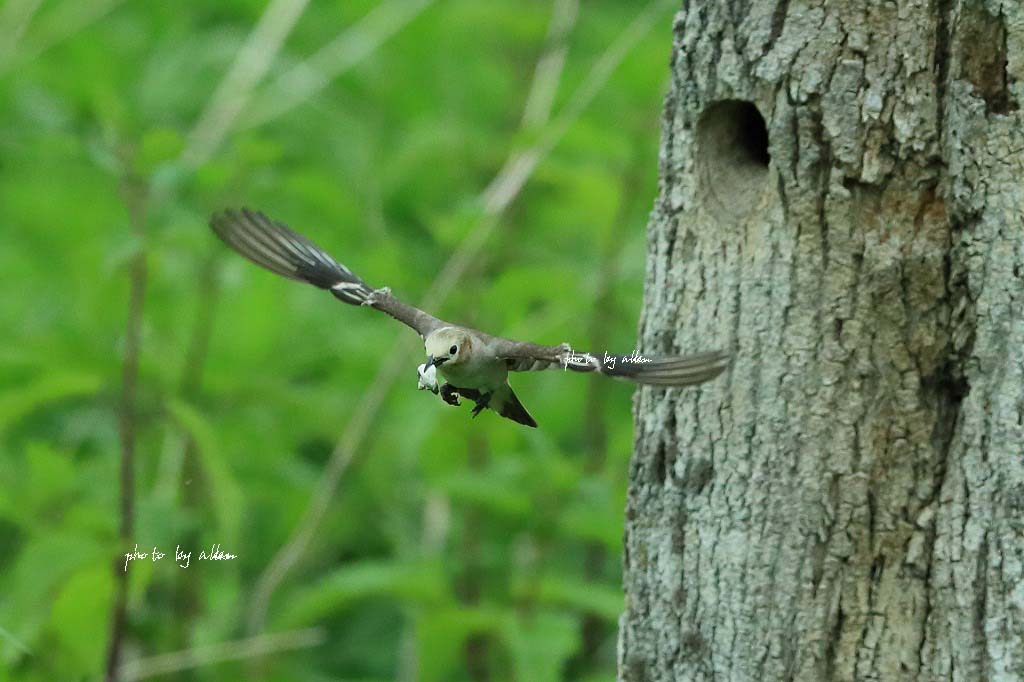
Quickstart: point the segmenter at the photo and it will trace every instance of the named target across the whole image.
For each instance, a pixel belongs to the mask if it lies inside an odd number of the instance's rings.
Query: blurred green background
[[[274,277],[225,249],[206,228],[209,212],[232,205],[256,207],[302,231],[371,283],[416,304],[432,290],[440,316],[499,334],[590,350],[633,350],[644,277],[645,223],[655,195],[661,100],[667,84],[672,5],[602,0],[353,0],[346,2],[238,0],[174,3],[133,0],[8,0],[0,6],[0,265],[0,324],[0,680],[87,680],[104,676],[118,583],[112,557],[156,546],[171,556],[128,567],[120,679],[252,680],[613,680],[620,590],[622,518],[632,437],[630,385],[558,372],[515,375],[511,383],[541,426],[534,431],[486,412],[477,419],[414,387],[423,349],[412,332],[373,312],[346,307],[321,291]],[[134,449],[134,506],[129,536],[121,537],[121,464],[126,444]],[[237,560],[197,563],[198,552],[217,543]],[[174,565],[174,546],[194,551],[189,569]]]

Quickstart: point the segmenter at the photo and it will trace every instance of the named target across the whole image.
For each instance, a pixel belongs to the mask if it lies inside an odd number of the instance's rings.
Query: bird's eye
[[[458,349],[457,345],[453,345],[449,350],[450,355],[454,355],[456,354]]]

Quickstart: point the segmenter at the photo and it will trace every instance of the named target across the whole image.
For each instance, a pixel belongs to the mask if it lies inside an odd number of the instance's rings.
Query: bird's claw
[[[373,307],[384,300],[391,296],[391,291],[390,287],[382,287],[372,291],[360,305]]]
[[[440,394],[443,400],[448,404],[454,406],[460,406],[461,402],[460,399],[460,395],[456,389],[449,383],[445,383],[440,388]]]
[[[471,413],[473,418],[477,417],[484,409],[488,407],[492,394],[493,393],[488,393],[481,396],[477,401]]]

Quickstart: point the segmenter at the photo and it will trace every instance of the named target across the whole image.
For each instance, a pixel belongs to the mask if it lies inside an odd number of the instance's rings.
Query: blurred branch
[[[482,195],[484,218],[464,240],[448,261],[426,295],[420,307],[426,310],[436,310],[481,250],[497,223],[500,216],[518,195],[542,158],[547,156],[581,115],[608,81],[615,70],[629,52],[652,28],[658,17],[668,8],[677,5],[676,0],[653,0],[629,25],[595,63],[562,112],[546,129],[536,144],[521,153],[512,155]]]
[[[216,312],[220,297],[219,277],[217,277],[218,261],[217,252],[212,250],[201,267],[198,279],[196,312],[192,330],[186,349],[181,378],[181,392],[187,398],[192,398],[200,390]]]
[[[0,70],[13,61],[17,45],[33,16],[41,4],[42,0],[8,0],[0,12]]]
[[[32,653],[30,649],[22,642],[18,639],[9,631],[0,625],[0,636],[8,642],[13,649],[24,655],[31,655]]]
[[[49,12],[41,22],[50,25],[45,29],[33,30],[34,36],[27,37],[24,42],[24,46],[17,55],[9,55],[7,61],[0,54],[0,75],[14,68],[25,64],[35,59],[48,50],[73,36],[124,3],[126,0],[96,0],[92,3],[81,0],[67,0],[58,8]]]
[[[547,48],[536,64],[533,85],[529,93],[522,117],[522,128],[532,128],[542,126],[548,122],[568,50],[567,38],[575,23],[578,12],[578,0],[554,2],[553,12],[546,39]]]
[[[191,334],[186,348],[181,376],[180,393],[187,400],[194,400],[201,391],[208,350],[220,296],[216,251],[211,251],[202,266],[198,277],[195,316]],[[195,436],[180,425],[175,425],[174,443],[182,443],[180,476],[181,508],[189,518],[201,505],[201,485],[194,483],[202,477],[199,461],[199,448]],[[178,641],[183,648],[191,642],[191,631],[202,604],[202,577],[181,572],[177,577],[174,599]],[[199,545],[200,533],[196,523],[183,529],[182,539],[186,546]]]
[[[272,0],[251,32],[228,71],[218,86],[189,136],[181,159],[187,166],[196,167],[203,165],[215,152],[229,131],[238,115],[247,104],[255,87],[264,76],[278,53],[285,39],[291,31],[308,4],[309,0]]]
[[[480,528],[483,516],[478,505],[468,504],[462,514],[459,553],[457,562],[461,569],[456,574],[453,587],[461,608],[473,608],[479,605],[483,588],[484,562],[481,556]],[[463,645],[464,664],[469,679],[475,682],[487,682],[492,679],[491,666],[492,639],[489,633],[470,633]],[[467,467],[472,473],[481,474],[486,468],[489,452],[486,436],[478,431],[470,431],[467,438]]]
[[[140,659],[125,664],[121,669],[122,679],[127,682],[168,674],[224,662],[242,660],[273,653],[318,646],[325,640],[323,631],[315,628],[296,631],[262,635]]]
[[[521,153],[514,154],[482,194],[483,216],[450,258],[419,306],[427,310],[436,310],[475,258],[492,232],[505,208],[514,200],[541,159],[549,152],[592,101],[625,56],[654,25],[663,12],[676,4],[676,0],[653,0],[634,20],[597,61],[563,112],[536,144]],[[258,580],[249,608],[248,628],[251,633],[262,629],[271,597],[287,574],[306,550],[336,491],[340,481],[399,374],[406,371],[404,364],[413,348],[413,338],[402,336],[386,356],[346,427],[323,472],[305,514],[287,542],[278,552]],[[531,90],[539,81],[550,76],[535,74]],[[551,68],[562,67],[556,59]],[[556,0],[561,3],[575,0]]]
[[[145,244],[146,207],[148,191],[145,181],[135,174],[127,151],[122,151],[122,162],[124,169],[121,184],[121,194],[128,210],[133,236],[137,242],[130,268],[130,293],[125,335],[124,360],[122,374],[122,390],[119,418],[119,431],[121,446],[120,475],[120,539],[122,548],[128,546],[132,539],[134,516],[134,464],[136,438],[137,386],[143,313],[148,272]],[[116,590],[107,660],[106,682],[118,681],[119,665],[125,631],[127,610],[128,573],[115,561],[114,566]]]
[[[420,555],[430,560],[438,560],[443,549],[451,528],[451,510],[450,501],[446,493],[428,492],[420,517],[423,524],[419,549]],[[396,682],[414,682],[419,678],[420,658],[416,625],[417,607],[406,607],[405,618],[406,622],[399,645],[397,668],[395,678]]]
[[[666,11],[677,6],[679,0],[653,0],[630,24],[608,49],[598,59],[559,116],[546,130],[536,145],[517,157],[513,157],[506,165],[507,172],[500,173],[484,193],[485,212],[501,212],[519,192],[541,158],[547,155],[588,107],[626,56],[653,27],[658,18]]]
[[[255,95],[253,105],[237,126],[241,129],[247,129],[265,124],[288,112],[319,93],[340,75],[365,58],[436,0],[385,0],[354,25],[345,30],[311,57],[288,70]]]
[[[370,54],[435,0],[392,0],[383,2],[356,24],[343,32],[311,57],[285,72],[259,93],[254,93],[307,4],[309,0],[272,0],[214,94],[189,137],[182,159],[190,167],[200,167],[214,154],[233,127],[248,129],[268,122],[284,114],[321,91],[334,79]],[[239,117],[246,108],[252,112],[247,116]]]

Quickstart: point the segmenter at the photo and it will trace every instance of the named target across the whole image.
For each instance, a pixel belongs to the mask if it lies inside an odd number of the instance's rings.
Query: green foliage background
[[[486,412],[477,419],[414,387],[418,348],[370,425],[309,544],[270,599],[263,628],[248,625],[257,583],[303,517],[334,449],[398,335],[412,334],[379,314],[343,306],[324,293],[264,273],[221,246],[206,227],[209,212],[227,206],[254,206],[304,232],[370,282],[416,303],[455,250],[482,222],[481,194],[511,155],[549,134],[552,125],[520,126],[537,59],[545,52],[552,3],[538,0],[420,0],[423,11],[315,95],[261,124],[260,115],[289,100],[268,85],[373,11],[379,0],[309,3],[224,140],[198,166],[182,159],[193,128],[266,7],[264,0],[170,3],[135,0],[8,0],[0,9],[0,267],[5,285],[0,304],[0,662],[0,681],[95,680],[103,675],[116,584],[114,558],[130,550],[119,537],[120,415],[131,271],[140,254],[147,264],[137,399],[134,543],[172,553],[168,559],[129,566],[125,679],[154,672],[152,656],[192,649],[193,663],[156,680],[612,680],[619,610],[622,518],[631,441],[631,387],[559,372],[513,376],[513,386],[541,425],[535,432]],[[655,192],[660,103],[668,72],[670,8],[662,6],[656,21],[538,167],[438,314],[497,333],[586,349],[633,350],[644,275],[645,223]],[[644,5],[616,0],[584,0],[568,39],[567,59],[554,101],[553,120]],[[217,663],[210,645],[311,628],[304,646]],[[197,552],[216,543],[239,559],[177,567],[171,560],[176,543]]]

